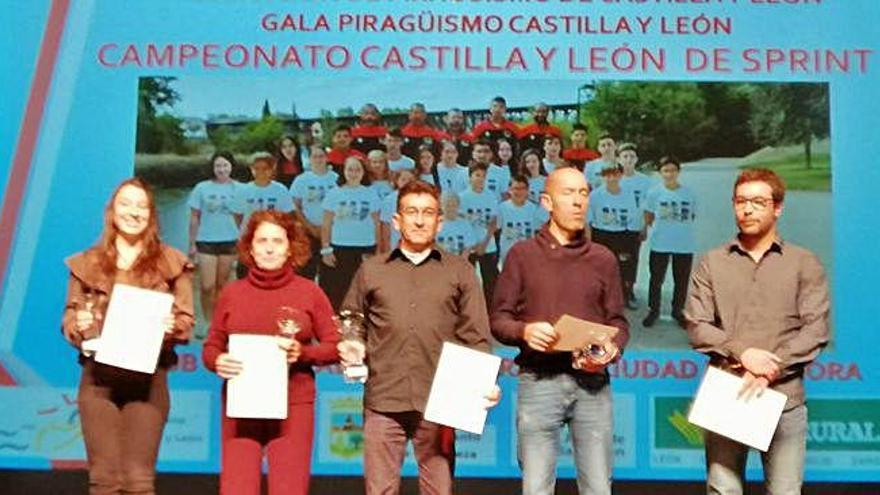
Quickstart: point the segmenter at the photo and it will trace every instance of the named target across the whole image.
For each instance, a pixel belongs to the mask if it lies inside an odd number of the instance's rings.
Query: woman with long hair
[[[192,289],[193,266],[184,254],[161,242],[155,201],[147,185],[139,179],[133,178],[121,183],[114,192],[105,210],[103,231],[96,245],[67,259],[70,275],[62,327],[65,338],[80,351],[82,371],[78,394],[79,412],[89,469],[90,494],[154,493],[155,466],[163,431],[169,412],[168,371],[177,361],[174,345],[188,342],[193,324]],[[155,372],[151,374],[130,371],[96,362],[82,350],[82,342],[99,332],[113,287],[116,282],[174,295],[172,314],[164,319],[165,336]]]
[[[535,149],[528,149],[520,156],[520,167],[517,175],[522,175],[528,179],[528,197],[530,201],[540,205],[540,195],[544,189],[547,174],[544,168],[540,154]]]
[[[440,182],[436,165],[436,157],[431,146],[427,145],[419,145],[417,152],[416,176],[419,180],[439,187]]]
[[[226,416],[225,403],[226,388],[224,383],[221,426],[222,456],[219,492],[224,494],[247,495],[260,493],[262,459],[265,453],[269,465],[268,486],[270,494],[291,494],[304,495],[308,494],[313,438],[315,387],[315,375],[312,366],[328,365],[337,361],[336,344],[339,340],[329,300],[314,282],[296,274],[296,270],[308,260],[310,255],[309,239],[302,225],[283,212],[263,210],[252,215],[238,243],[239,260],[249,267],[246,277],[230,283],[221,294],[202,353],[204,366],[226,380],[241,373],[243,364],[228,352],[229,335],[241,333],[275,335],[279,332],[279,314],[284,310],[286,318],[293,319],[293,338],[279,340],[289,362],[287,418],[283,420],[230,418]]]
[[[229,280],[236,256],[235,248],[239,230],[238,222],[234,213],[237,187],[241,185],[232,179],[231,175],[237,164],[232,154],[228,152],[215,152],[209,162],[214,178],[199,182],[191,192],[188,202],[190,209],[189,236],[190,241],[189,254],[199,268],[199,281],[201,310],[205,320],[210,320],[216,300],[222,288]]]
[[[295,178],[303,172],[303,167],[301,162],[299,141],[295,135],[285,135],[280,139],[276,156],[277,160],[277,175],[276,180],[289,188]]]
[[[321,287],[327,294],[334,308],[338,309],[353,277],[364,257],[374,253],[381,238],[379,215],[381,201],[375,190],[370,187],[371,179],[367,174],[363,161],[354,155],[344,161],[343,175],[339,178],[338,187],[327,192],[323,205],[324,215],[321,234],[321,247],[322,262],[320,282]]]

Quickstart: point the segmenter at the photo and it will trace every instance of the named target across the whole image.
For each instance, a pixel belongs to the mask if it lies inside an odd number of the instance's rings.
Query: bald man
[[[582,172],[572,168],[562,168],[550,174],[540,201],[551,217],[535,237],[515,244],[509,252],[494,292],[491,315],[492,334],[502,343],[521,348],[515,362],[520,366],[517,407],[518,458],[523,474],[523,495],[553,495],[561,430],[566,424],[570,428],[579,495],[610,495],[612,466],[612,403],[607,366],[619,357],[629,337],[617,261],[612,252],[602,245],[591,243],[585,234],[585,220],[589,199],[589,188]],[[558,337],[553,324],[564,314],[618,328],[617,336],[607,343],[601,353],[575,357],[571,352],[550,352]]]

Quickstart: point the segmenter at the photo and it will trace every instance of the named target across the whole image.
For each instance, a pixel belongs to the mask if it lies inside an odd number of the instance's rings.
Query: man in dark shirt
[[[401,234],[400,246],[389,254],[375,256],[364,262],[356,274],[342,307],[365,314],[363,344],[344,340],[339,347],[343,365],[359,361],[364,354],[369,373],[364,395],[364,471],[367,494],[398,494],[401,468],[407,440],[411,439],[419,468],[420,494],[452,494],[453,437],[451,430],[422,418],[443,342],[446,341],[489,352],[487,311],[482,292],[471,265],[464,259],[435,248],[435,237],[441,226],[439,192],[435,187],[421,181],[413,181],[400,189],[393,225]],[[487,392],[487,407],[495,406],[500,398],[498,386]]]
[[[766,169],[753,169],[741,172],[734,186],[733,206],[739,233],[734,239],[706,253],[692,277],[685,312],[689,337],[693,348],[710,356],[711,364],[744,377],[745,384],[741,394],[747,398],[769,387],[787,395],[787,402],[767,452],[762,455],[767,494],[800,494],[803,477],[807,421],[803,382],[804,368],[815,359],[828,341],[829,298],[827,280],[821,264],[815,255],[806,249],[781,240],[777,231],[777,221],[783,211],[784,185],[775,173]],[[705,438],[707,465],[707,492],[712,493],[742,493],[748,446],[707,431]]]
[[[428,124],[428,117],[424,104],[416,102],[411,105],[407,124],[400,129],[404,140],[402,150],[404,154],[415,160],[418,158],[418,151],[421,146],[426,146],[432,149],[436,153],[436,145],[438,141],[438,130]]]
[[[352,140],[351,129],[348,125],[340,125],[334,131],[332,136],[331,147],[327,152],[327,161],[338,175],[343,176],[343,172],[345,160],[350,156],[355,156],[364,161],[366,160],[366,155],[351,147]]]
[[[550,213],[550,220],[535,237],[517,243],[510,249],[494,293],[491,317],[492,334],[502,343],[521,348],[516,360],[520,367],[517,404],[518,459],[523,473],[523,495],[545,495],[554,493],[561,430],[567,424],[571,432],[579,493],[610,495],[612,466],[612,399],[606,366],[619,356],[628,340],[628,324],[623,313],[624,304],[616,257],[605,246],[589,242],[585,234],[585,218],[589,197],[585,176],[571,167],[554,170],[547,180],[541,203]],[[619,332],[596,353],[574,360],[571,352],[553,352],[549,350],[559,337],[553,324],[565,314],[594,322],[614,326]]]
[[[438,131],[438,139],[442,141],[448,141],[453,143],[456,147],[459,155],[458,159],[460,164],[468,164],[471,159],[473,137],[467,132],[464,113],[459,108],[451,108],[443,119],[446,126],[446,131]]]
[[[372,103],[366,103],[360,110],[358,123],[351,130],[351,134],[353,141],[351,146],[365,155],[371,151],[377,149],[385,151],[385,147],[382,141],[385,137],[387,133],[387,129],[382,123],[382,116],[377,106]]]
[[[549,119],[550,108],[547,104],[542,102],[535,105],[533,112],[533,123],[520,128],[519,133],[519,149],[521,152],[529,149],[533,149],[539,151],[543,149],[544,140],[547,136],[562,137],[561,128],[549,123]]]

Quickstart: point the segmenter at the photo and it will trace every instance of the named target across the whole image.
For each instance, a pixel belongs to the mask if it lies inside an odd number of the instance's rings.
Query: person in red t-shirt
[[[458,153],[458,159],[460,163],[469,163],[472,156],[473,137],[467,132],[464,113],[458,108],[451,108],[443,119],[446,126],[446,131],[438,131],[438,140],[450,142],[454,144]]]
[[[435,144],[439,142],[438,131],[427,123],[428,118],[424,104],[416,102],[411,105],[409,115],[409,120],[407,124],[401,128],[401,133],[404,139],[402,149],[403,153],[414,160],[418,159],[418,149],[424,145],[435,148]]]
[[[554,125],[550,124],[548,120],[550,108],[547,104],[542,102],[535,105],[533,112],[533,118],[534,122],[520,129],[519,134],[519,150],[524,151],[529,149],[540,150],[543,146],[544,138],[548,136],[561,137],[562,135],[560,128]]]
[[[506,100],[500,96],[496,96],[491,103],[489,120],[484,121],[475,126],[472,132],[473,139],[485,139],[490,141],[494,144],[499,139],[504,138],[511,142],[516,142],[519,136],[519,130],[517,126],[506,118],[506,113],[507,107]]]
[[[376,148],[385,152],[385,147],[382,142],[388,130],[382,123],[382,116],[375,104],[371,103],[367,103],[360,109],[358,124],[352,128],[351,133],[353,140],[352,147],[365,155]]]
[[[563,151],[562,157],[570,163],[571,165],[579,170],[583,171],[585,163],[601,157],[597,152],[587,147],[587,143],[588,131],[586,126],[577,122],[572,127],[572,131],[570,137],[571,143],[571,147]]]
[[[346,125],[340,125],[334,131],[331,142],[332,146],[328,151],[327,156],[327,162],[332,165],[334,171],[341,176],[345,161],[350,156],[355,156],[365,162],[367,156],[355,149],[351,148],[352,140],[352,132],[350,127]]]

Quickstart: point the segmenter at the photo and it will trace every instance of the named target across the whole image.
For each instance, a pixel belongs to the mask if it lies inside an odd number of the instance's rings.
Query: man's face
[[[586,131],[578,129],[579,130],[574,130],[571,134],[571,141],[573,145],[582,146],[586,144],[587,139],[587,135]]]
[[[549,112],[549,108],[545,106],[541,105],[542,106],[537,106],[534,110],[533,114],[533,118],[535,122],[541,125],[547,124]]]
[[[400,137],[388,135],[386,138],[385,143],[387,150],[392,151],[400,151],[402,144],[402,140]]]
[[[548,179],[546,186],[547,191],[541,195],[542,206],[550,212],[551,222],[562,230],[573,233],[583,230],[585,226],[585,221],[589,200],[589,190],[584,174],[572,168],[564,168],[553,172]]]
[[[491,148],[487,145],[483,144],[478,144],[473,147],[472,156],[475,161],[482,164],[487,165],[491,164],[492,156],[492,152]]]
[[[559,140],[555,139],[549,139],[545,141],[544,148],[545,156],[549,158],[553,158],[558,157],[561,151],[561,144]]]
[[[380,116],[378,111],[375,107],[371,106],[366,106],[361,109],[359,116],[360,122],[362,125],[373,126],[378,124],[380,120]]]
[[[632,150],[626,150],[618,153],[618,161],[621,166],[627,171],[633,171],[638,161],[638,157],[636,152]]]
[[[661,177],[666,184],[676,184],[680,173],[679,167],[674,164],[670,164],[666,163],[659,169],[659,173]]]
[[[609,172],[604,172],[602,175],[603,179],[607,185],[613,188],[619,186],[622,175],[620,171],[611,171]]]
[[[519,206],[525,203],[528,198],[528,184],[523,182],[515,181],[511,181],[509,188],[509,192],[513,203]]]
[[[426,121],[427,117],[426,113],[424,109],[420,107],[412,107],[409,114],[409,120],[412,124],[419,125],[423,125]]]
[[[607,159],[615,157],[616,146],[615,141],[610,138],[602,138],[597,145],[600,154]]]
[[[447,113],[446,120],[447,126],[451,129],[462,129],[464,126],[464,114],[461,112],[451,111]]]
[[[775,203],[772,197],[772,187],[766,183],[758,181],[741,183],[736,189],[733,200],[736,220],[739,231],[744,235],[756,237],[762,237],[773,230],[782,211],[782,204]]]
[[[493,101],[490,107],[490,114],[493,119],[499,120],[505,117],[506,111],[506,106],[503,102]]]
[[[337,131],[333,134],[332,143],[333,147],[337,149],[346,149],[350,146],[352,139],[350,132],[346,130],[340,130],[342,131]]]
[[[400,207],[392,219],[394,226],[401,234],[401,247],[413,251],[422,251],[432,246],[442,223],[438,201],[431,194],[408,194],[401,198]]]
[[[470,174],[469,178],[471,189],[476,192],[481,192],[484,188],[486,176],[486,171],[482,170],[473,170]]]

